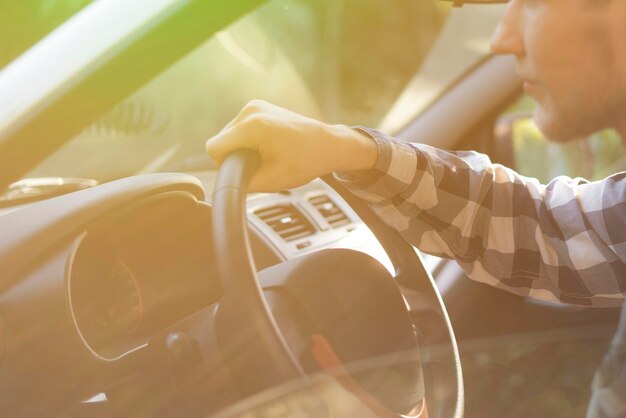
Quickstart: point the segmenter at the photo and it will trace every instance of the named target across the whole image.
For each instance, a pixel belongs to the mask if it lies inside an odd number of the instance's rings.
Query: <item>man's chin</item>
[[[557,117],[543,110],[538,106],[535,111],[534,118],[536,125],[548,140],[558,143],[565,143],[580,139],[592,134],[594,130],[583,129],[578,121],[567,120],[570,118]]]

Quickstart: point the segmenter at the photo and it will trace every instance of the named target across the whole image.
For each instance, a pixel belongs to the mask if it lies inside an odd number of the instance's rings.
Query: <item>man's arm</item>
[[[261,155],[261,167],[252,180],[251,191],[273,191],[302,185],[315,178],[333,172],[355,193],[368,201],[381,218],[401,232],[407,240],[425,252],[456,259],[471,278],[520,294],[548,300],[591,306],[619,306],[626,290],[626,174],[618,174],[599,182],[589,183],[581,179],[557,178],[545,187],[535,179],[524,177],[502,166],[492,164],[486,156],[472,152],[447,152],[424,145],[402,143],[373,130],[359,130],[340,125],[329,125],[260,101],[254,101],[247,105],[233,121],[207,143],[207,151],[218,166],[226,155],[239,148],[254,149]]]
[[[377,141],[379,157],[375,168],[366,173],[337,173],[336,177],[356,194],[365,199],[380,217],[401,232],[406,239],[424,252],[456,259],[471,278],[519,294],[547,300],[590,306],[620,306],[626,289],[626,174],[618,174],[599,182],[590,183],[582,179],[558,178],[544,187],[535,179],[524,177],[505,167],[490,162],[487,156],[472,152],[448,152],[424,145],[400,142],[374,130],[361,129]]]

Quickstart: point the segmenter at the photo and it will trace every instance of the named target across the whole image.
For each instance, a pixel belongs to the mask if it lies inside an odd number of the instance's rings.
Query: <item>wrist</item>
[[[368,135],[360,131],[344,125],[333,125],[335,131],[336,143],[339,146],[334,156],[335,158],[333,171],[365,171],[373,169],[376,164],[378,156],[378,149],[375,140]]]

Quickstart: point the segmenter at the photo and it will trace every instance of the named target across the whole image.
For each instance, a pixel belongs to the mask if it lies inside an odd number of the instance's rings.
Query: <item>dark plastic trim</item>
[[[4,290],[12,284],[21,270],[27,268],[36,258],[66,238],[73,237],[90,222],[114,210],[141,199],[170,191],[187,191],[200,200],[204,200],[204,192],[200,182],[193,176],[177,173],[157,173],[126,178],[33,204],[0,216],[0,290]]]

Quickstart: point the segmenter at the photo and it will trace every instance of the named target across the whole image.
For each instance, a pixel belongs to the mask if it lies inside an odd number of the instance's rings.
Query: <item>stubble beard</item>
[[[571,98],[561,103],[555,103],[551,101],[544,103],[538,101],[534,116],[537,126],[549,140],[558,143],[565,143],[584,138],[604,129],[616,129],[621,135],[626,140],[626,88],[617,89],[614,85],[602,93],[594,96],[590,95],[584,101],[580,96]]]

